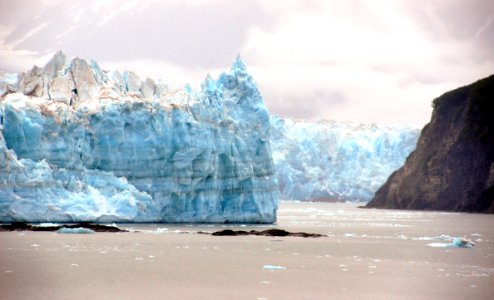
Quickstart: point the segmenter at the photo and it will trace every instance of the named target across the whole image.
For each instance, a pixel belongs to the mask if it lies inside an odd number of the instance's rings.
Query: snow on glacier
[[[134,72],[103,71],[95,61],[90,62],[77,58],[68,61],[63,53],[59,52],[42,68],[34,67],[28,72],[20,75],[10,74],[0,81],[0,222],[21,221],[42,222],[100,221],[169,222],[237,222],[270,223],[276,220],[278,191],[269,140],[270,117],[257,87],[239,57],[228,71],[215,80],[208,76],[199,91],[195,92],[191,89],[172,91],[162,82],[149,79],[142,81]]]
[[[357,124],[348,122],[322,121],[313,122],[309,121],[278,118],[271,116],[271,143],[280,192],[280,199],[291,200],[310,200],[369,201],[373,196],[375,192],[386,180],[391,173],[402,166],[409,153],[415,149],[419,134],[419,130],[408,126],[395,126],[397,127]]]

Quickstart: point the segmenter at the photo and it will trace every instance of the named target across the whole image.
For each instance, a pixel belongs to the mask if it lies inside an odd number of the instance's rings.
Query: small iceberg
[[[55,227],[62,226],[58,223],[41,223],[37,224],[34,224],[31,226],[36,227],[43,227],[41,228],[48,227]]]
[[[470,248],[476,245],[475,244],[472,240],[462,237],[464,238],[458,237],[454,238],[452,238],[450,243],[430,243],[426,245],[432,247],[445,248]]]
[[[273,265],[265,265],[264,264],[263,269],[268,270],[286,270],[286,267]]]
[[[452,244],[453,247],[468,248],[475,246],[475,244],[472,240],[464,238],[454,238],[451,244]]]
[[[88,228],[78,227],[76,228],[62,228],[57,231],[57,233],[62,234],[93,234],[96,232],[93,230]]]

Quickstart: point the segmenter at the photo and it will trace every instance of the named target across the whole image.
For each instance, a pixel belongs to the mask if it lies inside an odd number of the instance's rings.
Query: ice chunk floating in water
[[[282,266],[274,265],[265,265],[264,264],[263,269],[268,270],[286,270],[286,267]]]
[[[96,63],[76,58],[67,63],[64,53],[58,52],[44,68],[35,67],[21,76],[13,76],[1,81],[4,89],[0,101],[0,221],[57,222],[89,221],[112,222],[221,222],[270,223],[276,221],[277,199],[277,188],[269,141],[270,117],[257,87],[240,58],[235,61],[230,71],[221,75],[214,81],[209,75],[197,93],[190,89],[171,91],[162,82],[149,79],[143,81],[133,72],[104,72]]]
[[[475,244],[472,240],[464,238],[462,238],[456,237],[458,238],[453,238],[450,243],[430,243],[426,245],[431,247],[446,248],[451,247],[454,248],[470,248],[474,246],[475,246]]]
[[[95,232],[95,231],[88,228],[78,227],[76,228],[62,228],[57,231],[57,233],[62,234],[94,234]]]

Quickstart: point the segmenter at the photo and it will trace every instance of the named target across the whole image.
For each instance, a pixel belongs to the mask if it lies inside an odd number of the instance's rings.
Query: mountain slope
[[[434,109],[430,123],[423,128],[416,149],[408,158],[404,165],[390,176],[387,181],[376,193],[374,198],[365,207],[458,211],[494,213],[494,75],[471,84],[446,93],[433,101]]]

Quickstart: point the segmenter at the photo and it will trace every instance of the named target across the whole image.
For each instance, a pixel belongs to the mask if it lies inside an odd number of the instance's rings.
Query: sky
[[[391,125],[406,124],[422,126],[430,120],[432,100],[447,91],[473,82],[494,73],[494,0],[409,0],[395,1],[363,0],[189,0],[155,0],[133,1],[101,0],[70,1],[56,0],[0,0],[0,70],[10,72],[25,72],[34,65],[43,66],[57,50],[61,50],[69,56],[96,60],[104,70],[133,70],[143,78],[163,79],[172,88],[181,88],[189,83],[197,90],[208,73],[215,77],[228,68],[239,53],[260,89],[270,113],[279,116],[313,120],[326,119]]]

